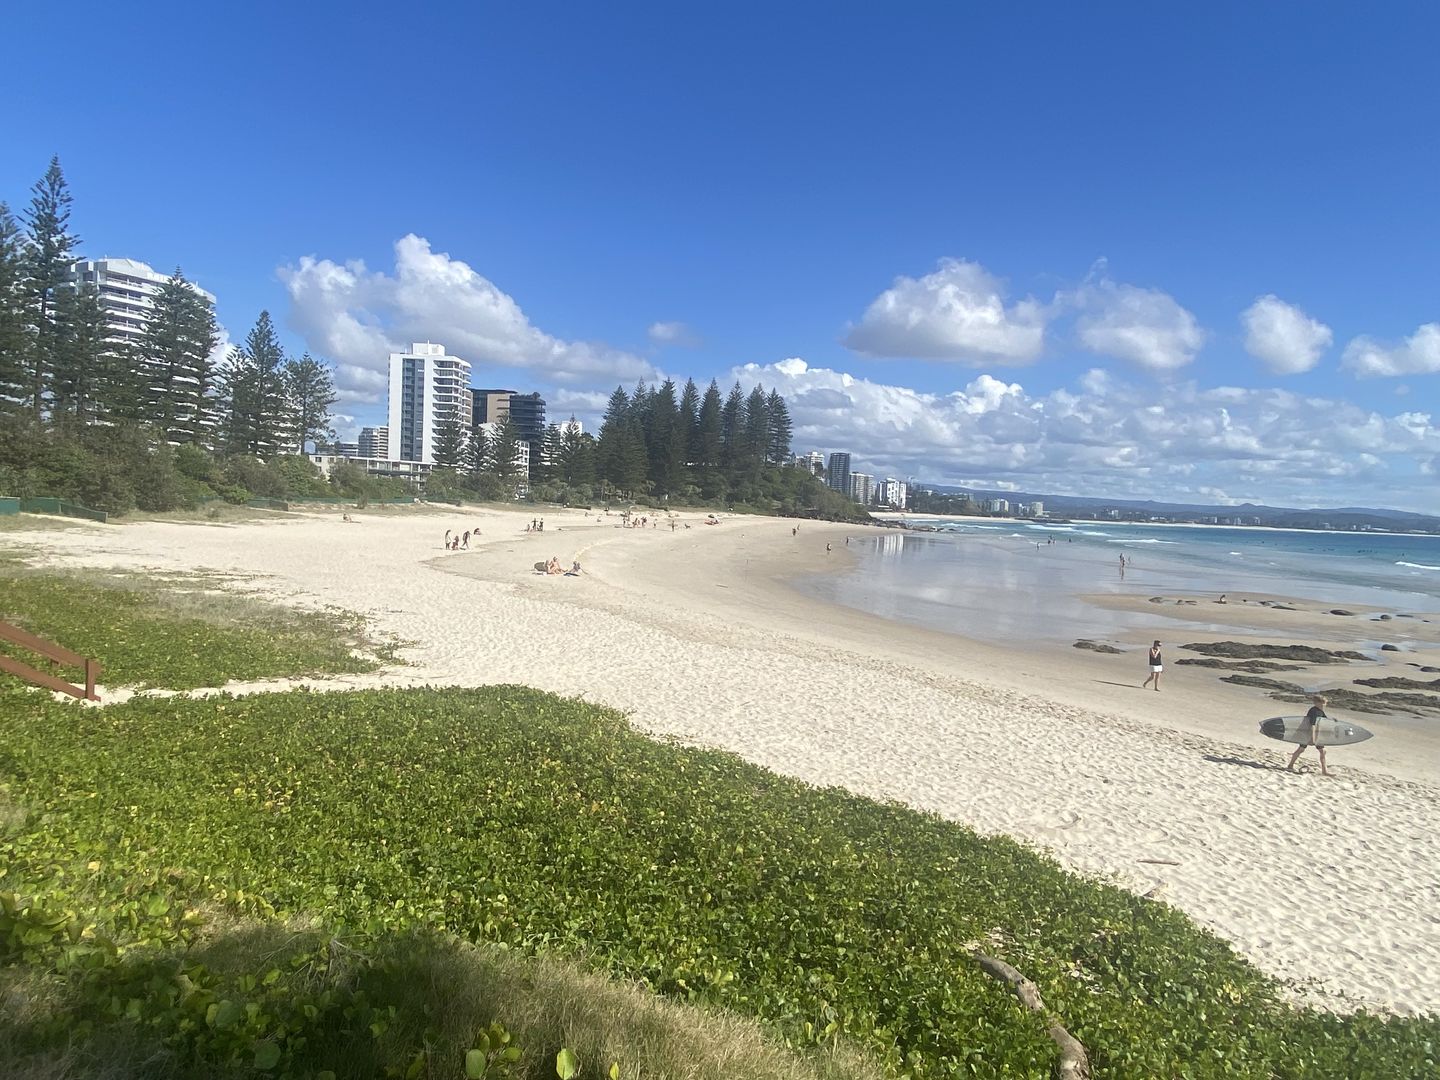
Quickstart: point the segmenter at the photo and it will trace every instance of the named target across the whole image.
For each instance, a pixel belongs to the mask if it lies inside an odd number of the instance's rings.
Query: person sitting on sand
[[[1318,750],[1322,775],[1329,776],[1326,761],[1324,745],[1316,742],[1318,719],[1328,718],[1324,708],[1327,703],[1327,697],[1317,694],[1312,697],[1312,705],[1304,718],[1307,731],[1308,741],[1300,743],[1287,764],[1287,771],[1293,771],[1297,760],[1306,748],[1313,745]]]
[[[560,563],[558,556],[552,556],[546,565],[546,573],[552,575],[564,574],[564,570]]]
[[[1228,604],[1227,594],[1221,594],[1221,595],[1216,603],[1223,604]]]
[[[574,560],[571,569],[565,572],[565,576],[579,576],[581,573],[581,565],[578,560]]]
[[[1142,685],[1142,689],[1148,687],[1153,679],[1154,689],[1158,692],[1160,676],[1163,670],[1163,663],[1160,640],[1155,640],[1148,652],[1149,675]]]

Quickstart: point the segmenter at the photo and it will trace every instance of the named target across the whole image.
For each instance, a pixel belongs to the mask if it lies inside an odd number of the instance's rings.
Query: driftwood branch
[[[1055,1073],[1060,1080],[1089,1080],[1090,1074],[1087,1054],[1084,1047],[1057,1021],[1050,1017],[1045,1008],[1037,986],[1011,965],[982,953],[974,952],[974,956],[981,968],[992,977],[1007,984],[1027,1009],[1042,1014],[1048,1021],[1047,1032],[1060,1050]]]

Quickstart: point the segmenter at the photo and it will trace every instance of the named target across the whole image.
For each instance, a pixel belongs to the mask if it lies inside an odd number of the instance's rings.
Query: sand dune
[[[790,573],[844,564],[843,528],[806,523],[794,538],[791,522],[739,517],[691,529],[628,530],[577,512],[547,513],[545,534],[524,534],[530,515],[470,511],[460,514],[364,516],[352,527],[329,515],[224,526],[156,523],[5,535],[0,543],[62,564],[221,570],[287,602],[344,605],[406,642],[407,668],[336,685],[522,683],[619,707],[643,730],[730,750],[786,774],[912,805],[1044,847],[1067,865],[1172,903],[1231,941],[1260,967],[1300,984],[1307,995],[1340,1010],[1359,1004],[1398,1011],[1440,1011],[1440,882],[1431,845],[1440,828],[1437,737],[1423,726],[1364,720],[1379,737],[1331,756],[1335,779],[1283,772],[1281,747],[1255,734],[1255,721],[1268,714],[1253,692],[1216,683],[1212,673],[1181,668],[1159,695],[1135,689],[1143,675],[1135,655],[1107,657],[1065,649],[1005,650],[808,601],[777,582]],[[579,578],[536,576],[530,566],[553,554],[587,568]],[[484,533],[468,552],[441,552],[441,533],[478,524]]]

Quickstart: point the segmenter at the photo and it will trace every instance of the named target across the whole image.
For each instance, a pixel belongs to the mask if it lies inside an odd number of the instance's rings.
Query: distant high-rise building
[[[358,456],[368,458],[389,460],[389,452],[388,427],[384,426],[362,428],[358,438]]]
[[[92,260],[78,260],[71,266],[70,277],[72,284],[90,284],[96,287],[101,305],[106,312],[107,336],[111,341],[134,344],[141,340],[149,323],[155,298],[169,279],[141,261],[121,258],[105,258]],[[193,283],[188,284],[213,310],[216,297]]]
[[[878,486],[876,502],[894,509],[905,509],[907,504],[906,491],[906,486],[903,480],[887,476]]]
[[[415,343],[409,352],[390,354],[388,447],[390,460],[433,464],[435,438],[440,424],[451,419],[458,420],[466,431],[471,425],[470,363],[447,354],[443,345],[430,343]]]
[[[534,468],[543,464],[543,450],[546,425],[546,402],[537,391],[527,394],[512,394],[509,401],[509,411],[511,419],[521,439],[530,448],[529,461]]]
[[[843,494],[848,496],[850,491],[850,462],[851,456],[849,452],[832,452],[829,457],[828,470],[826,480],[827,486]]]
[[[1030,516],[1038,518],[1045,516],[1045,510],[1043,501],[1037,500],[1029,503],[1029,510]]]
[[[986,510],[991,513],[1008,513],[1010,508],[1008,500],[996,498],[989,500],[986,504]]]
[[[316,455],[340,457],[345,458],[355,458],[360,456],[358,442],[316,442],[314,451]]]
[[[483,424],[502,424],[510,412],[510,401],[516,394],[514,390],[498,389],[481,389],[477,388],[470,391],[472,399],[472,426],[478,427]]]
[[[509,414],[521,438],[533,446],[540,444],[544,438],[546,423],[546,404],[539,392],[525,394],[512,394],[509,403]]]
[[[872,502],[874,477],[870,474],[855,472],[850,474],[850,481],[849,494],[852,499],[862,505],[868,505]]]
[[[824,454],[818,451],[811,451],[806,458],[806,465],[812,475],[823,479],[826,475],[826,464]]]

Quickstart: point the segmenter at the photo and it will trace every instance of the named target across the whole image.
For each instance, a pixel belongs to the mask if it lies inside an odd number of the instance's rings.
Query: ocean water
[[[1103,637],[1179,624],[1165,619],[1165,607],[1182,595],[1200,600],[1205,619],[1183,623],[1186,628],[1222,632],[1244,627],[1247,593],[1291,596],[1333,607],[1368,605],[1399,614],[1440,619],[1440,536],[1133,525],[1014,523],[975,519],[927,520],[939,533],[858,531],[848,544],[855,563],[845,571],[810,575],[795,584],[809,595],[888,618],[1004,643]],[[1134,613],[1105,609],[1081,597],[1106,593],[1140,597],[1165,596],[1167,601]],[[1407,618],[1373,624],[1377,641],[1404,642]],[[1353,638],[1357,627],[1349,620],[1335,628],[1337,638]],[[1226,606],[1212,602],[1228,593]],[[1121,553],[1129,564],[1120,571]]]

